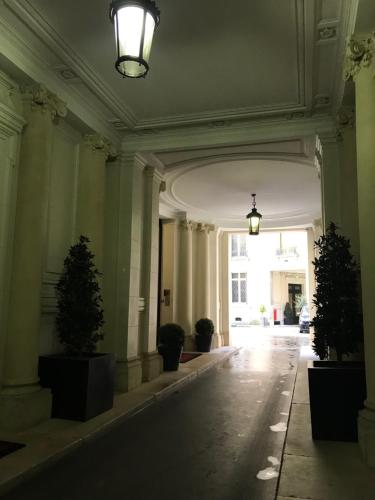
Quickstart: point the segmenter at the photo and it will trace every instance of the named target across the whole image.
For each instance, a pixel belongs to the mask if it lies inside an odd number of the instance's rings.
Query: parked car
[[[303,305],[301,309],[299,317],[299,332],[302,333],[310,333],[310,316],[309,312],[308,307],[307,305]]]

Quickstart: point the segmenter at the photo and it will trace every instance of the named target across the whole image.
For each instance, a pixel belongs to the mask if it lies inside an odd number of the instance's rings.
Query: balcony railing
[[[276,256],[281,259],[282,258],[298,258],[299,256],[299,254],[296,246],[290,246],[292,247],[277,248],[276,251]]]

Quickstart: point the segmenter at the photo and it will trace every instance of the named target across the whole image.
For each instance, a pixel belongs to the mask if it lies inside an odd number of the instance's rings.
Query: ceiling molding
[[[101,79],[97,72],[92,69],[63,39],[30,3],[28,0],[23,0],[22,4],[19,0],[3,0],[5,5],[36,35],[40,38],[43,42],[67,68],[80,78],[85,85],[119,118],[129,127],[135,127],[136,119],[132,111],[113,93],[111,88]]]
[[[43,83],[51,91],[55,93],[63,100],[67,102],[68,108],[91,129],[106,136],[117,146],[120,142],[120,134],[114,127],[110,125],[106,119],[96,108],[92,101],[89,102],[74,86],[69,86],[58,77],[57,73],[46,66],[46,62],[41,54],[34,50],[31,42],[23,39],[16,31],[12,25],[7,22],[4,18],[0,17],[0,41],[1,51],[4,56],[31,80],[37,83]]]
[[[122,145],[122,150],[130,152],[139,151],[147,151],[156,152],[166,150],[173,150],[189,148],[198,148],[206,146],[220,146],[234,144],[249,144],[261,141],[275,141],[283,139],[297,138],[316,135],[322,132],[335,130],[335,124],[333,118],[329,115],[320,115],[322,116],[304,117],[293,119],[283,118],[263,120],[252,120],[236,122],[229,124],[225,124],[221,127],[211,127],[207,124],[193,127],[178,127],[145,133],[134,132],[125,134]]]
[[[272,115],[283,114],[287,112],[302,112],[306,111],[305,103],[295,102],[272,105],[266,105],[216,111],[169,116],[158,119],[139,120],[134,128],[136,130],[140,130],[150,128],[161,128],[175,126],[182,126],[210,122],[218,120],[237,120],[255,117],[263,117]]]
[[[303,112],[311,110],[313,105],[312,88],[313,60],[312,55],[313,39],[312,34],[314,22],[310,22],[312,16],[314,20],[314,2],[307,0],[294,0],[296,37],[297,73],[297,102],[289,102],[267,105],[228,109],[218,111],[186,114],[161,117],[157,119],[138,119],[135,114],[112,90],[98,75],[63,39],[32,5],[29,0],[3,0],[5,5],[51,50],[62,61],[63,71],[59,71],[60,78],[67,80],[79,79],[92,91],[99,100],[107,105],[116,118],[110,119],[113,126],[119,130],[130,128],[138,130],[146,128],[153,128],[189,125],[221,119],[228,120],[262,117],[290,112]],[[72,76],[67,78],[68,73]]]

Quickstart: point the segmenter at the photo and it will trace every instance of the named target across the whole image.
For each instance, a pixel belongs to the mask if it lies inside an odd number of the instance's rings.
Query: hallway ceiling
[[[72,123],[98,131],[115,141],[123,138],[123,144],[151,137],[159,146],[145,152],[145,157],[165,174],[167,189],[162,196],[162,211],[165,216],[180,213],[227,227],[245,227],[244,215],[249,211],[251,192],[256,192],[259,210],[264,214],[264,227],[292,227],[310,224],[320,213],[320,183],[315,163],[315,138],[296,134],[295,140],[264,143],[238,142],[224,148],[199,146],[171,151],[160,146],[165,135],[180,136],[199,126],[202,133],[249,126],[283,120],[287,123],[295,120],[325,117],[331,121],[341,103],[344,90],[342,71],[346,41],[355,28],[359,32],[373,26],[374,0],[362,0],[355,0],[243,0],[224,1],[204,0],[156,0],[161,12],[161,23],[155,35],[150,62],[150,71],[145,79],[123,79],[114,68],[115,46],[113,27],[109,20],[109,0],[1,0],[0,5],[1,28],[15,34],[11,48],[3,43],[0,64],[19,81],[42,81],[70,104]],[[349,85],[344,101],[352,104],[353,92]],[[18,69],[13,70],[8,61],[17,61]]]
[[[346,37],[352,23],[355,1],[339,0],[322,1],[302,0],[237,0],[229,1],[199,0],[156,0],[161,12],[161,22],[155,36],[151,56],[151,70],[145,79],[122,79],[114,68],[115,46],[113,27],[109,20],[109,0],[4,0],[6,6],[29,26],[49,48],[43,56],[46,64],[79,93],[93,92],[108,108],[102,110],[107,120],[119,129],[138,129],[276,115],[322,113],[337,108],[343,89],[341,69]]]

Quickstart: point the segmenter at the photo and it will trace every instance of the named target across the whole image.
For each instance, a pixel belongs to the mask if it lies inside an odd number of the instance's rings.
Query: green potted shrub
[[[292,325],[293,323],[293,311],[291,306],[289,302],[286,302],[284,309],[284,325]]]
[[[51,387],[53,396],[52,411],[52,417],[56,417],[84,421],[113,407],[114,375],[114,358],[112,354],[95,352],[98,341],[103,338],[102,328],[104,323],[102,301],[98,279],[100,274],[93,262],[94,255],[88,249],[89,238],[80,235],[79,242],[71,247],[69,253],[64,262],[64,268],[59,281],[56,286],[57,302],[56,330],[60,341],[64,349],[63,353],[41,356],[39,360],[39,376],[42,387]]]
[[[185,333],[183,329],[180,325],[173,323],[168,323],[159,327],[158,332],[158,352],[163,358],[163,367],[164,371],[173,371],[178,370],[181,355],[185,337]]]
[[[312,321],[315,335],[313,343],[313,350],[321,360],[310,362],[308,368],[312,433],[314,439],[357,441],[357,427],[356,422],[359,409],[363,407],[363,403],[366,396],[365,374],[363,362],[344,360],[344,356],[349,356],[359,351],[363,337],[363,332],[359,284],[359,269],[350,251],[350,241],[337,233],[337,226],[331,222],[326,233],[315,243],[320,255],[313,261],[317,286],[313,301],[316,309],[316,314]]]
[[[207,318],[202,318],[197,321],[195,325],[195,330],[196,334],[195,338],[196,342],[196,347],[198,352],[210,352],[212,340],[212,337],[214,333],[214,325],[211,319]]]
[[[261,315],[261,323],[263,326],[267,326],[269,324],[267,319],[266,316],[267,309],[266,308],[264,305],[265,304],[261,304],[259,308],[259,311]]]

